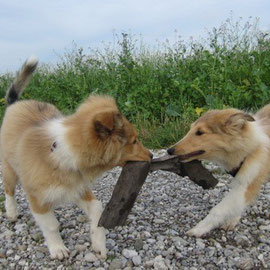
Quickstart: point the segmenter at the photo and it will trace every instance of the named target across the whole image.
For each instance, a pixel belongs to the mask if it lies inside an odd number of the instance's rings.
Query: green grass
[[[121,111],[138,128],[140,136],[144,144],[150,148],[160,148],[169,146],[179,140],[187,131],[191,122],[195,120],[200,112],[215,108],[236,107],[242,109],[254,110],[270,102],[270,40],[268,34],[262,32],[258,29],[256,20],[244,22],[240,19],[237,23],[231,17],[219,27],[212,30],[205,40],[185,42],[181,41],[180,37],[173,43],[157,44],[158,49],[150,48],[132,36],[124,33],[117,37],[118,41],[115,46],[109,45],[105,49],[93,51],[87,54],[82,49],[75,46],[73,50],[59,58],[58,64],[54,67],[42,65],[34,75],[28,88],[22,97],[51,102],[66,113],[72,113],[81,102],[91,93],[105,93],[115,97]],[[11,82],[14,75],[7,74],[0,76],[0,98],[4,98],[6,89]],[[0,99],[0,115],[4,115],[4,100]]]

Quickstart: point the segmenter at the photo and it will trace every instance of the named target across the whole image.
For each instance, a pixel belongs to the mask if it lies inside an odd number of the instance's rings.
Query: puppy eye
[[[204,132],[200,130],[198,130],[195,134],[196,136],[200,136],[204,134]]]
[[[136,144],[137,142],[136,138],[133,142],[133,144]]]

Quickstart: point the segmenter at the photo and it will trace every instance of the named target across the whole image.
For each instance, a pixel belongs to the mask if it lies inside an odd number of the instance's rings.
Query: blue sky
[[[218,26],[230,16],[232,12],[235,19],[242,17],[246,21],[249,16],[260,18],[260,28],[264,30],[270,30],[270,0],[199,0],[195,1],[171,0],[135,0],[131,1],[127,0],[52,0],[40,1],[28,0],[24,1],[18,0],[0,0],[0,74],[17,70],[27,57],[34,54],[44,63],[55,63],[59,55],[63,55],[66,50],[71,49],[73,40],[79,47],[88,48],[98,48],[105,42],[111,42],[113,38],[113,32],[119,33],[123,31],[130,32],[137,35],[141,35],[147,44],[155,44],[157,40],[161,42],[167,39],[172,40],[175,35],[175,30],[186,40],[191,36],[198,38],[205,35],[206,31]]]

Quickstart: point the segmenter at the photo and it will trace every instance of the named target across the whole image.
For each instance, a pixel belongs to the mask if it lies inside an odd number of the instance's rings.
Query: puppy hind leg
[[[2,162],[2,171],[3,179],[5,194],[5,204],[6,214],[9,220],[14,221],[17,219],[18,212],[17,209],[17,204],[15,198],[15,189],[18,181],[18,177],[14,171],[8,163],[4,160]]]
[[[69,251],[64,244],[59,232],[59,224],[53,212],[50,208],[50,206],[46,205],[42,206],[37,204],[37,202],[36,198],[32,197],[29,198],[32,213],[43,234],[50,253],[51,258],[53,259],[57,259],[61,260],[68,256],[69,255]]]
[[[78,206],[84,210],[88,217],[90,221],[90,232],[92,244],[92,249],[96,252],[98,257],[101,258],[106,258],[107,251],[106,248],[106,240],[105,229],[102,227],[98,227],[98,223],[101,216],[103,210],[101,202],[97,200],[91,190],[87,190],[78,202]]]

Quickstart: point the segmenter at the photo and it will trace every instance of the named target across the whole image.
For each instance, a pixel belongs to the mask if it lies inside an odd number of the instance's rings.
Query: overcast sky
[[[185,40],[190,36],[197,38],[205,35],[206,31],[218,26],[229,17],[232,11],[235,19],[242,17],[246,21],[249,16],[260,18],[260,28],[264,30],[270,30],[270,0],[166,0],[88,0],[47,0],[43,1],[25,0],[0,0],[0,74],[9,71],[15,71],[29,55],[36,55],[43,63],[55,63],[59,55],[63,55],[66,49],[71,49],[73,40],[79,46],[87,49],[88,47],[97,48],[104,42],[111,42],[113,38],[113,32],[120,33],[124,31],[139,35],[141,34],[147,44],[153,44],[158,40],[162,43],[166,38],[173,39],[175,29]]]

